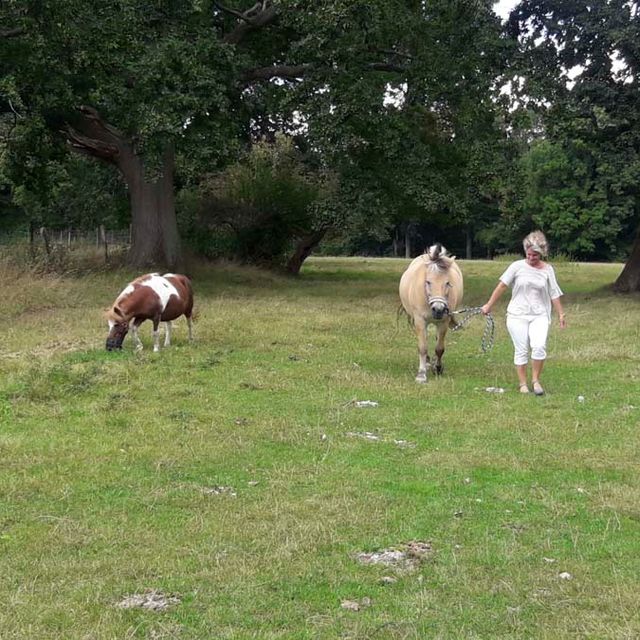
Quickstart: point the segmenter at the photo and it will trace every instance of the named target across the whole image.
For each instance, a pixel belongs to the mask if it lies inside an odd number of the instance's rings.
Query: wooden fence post
[[[29,223],[29,243],[30,255],[32,259],[35,257],[35,236],[36,232],[35,223],[31,220]]]
[[[47,256],[50,257],[51,251],[50,241],[49,234],[46,228],[47,227],[42,226],[40,229],[40,233],[43,239]]]
[[[106,233],[104,225],[100,225],[99,229],[100,233],[101,240],[104,246],[104,251],[105,263],[108,263],[109,259],[108,254],[108,246]]]

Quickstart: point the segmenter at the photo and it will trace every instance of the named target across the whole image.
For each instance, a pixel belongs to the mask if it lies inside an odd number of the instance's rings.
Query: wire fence
[[[23,250],[34,259],[41,255],[47,263],[62,259],[65,255],[70,256],[87,252],[101,255],[104,262],[109,262],[112,254],[121,254],[129,249],[131,245],[131,229],[107,229],[102,226],[91,229],[32,227],[22,233],[0,234],[0,248],[19,254]]]
[[[98,248],[106,244],[112,247],[121,247],[128,248],[131,244],[131,228],[125,229],[107,229],[103,227],[92,229],[60,228],[38,227],[40,228],[32,228],[20,233],[0,234],[0,245],[8,245],[25,241],[32,245],[43,243],[50,248],[55,247],[65,247],[72,248],[79,245],[86,246],[93,245]]]

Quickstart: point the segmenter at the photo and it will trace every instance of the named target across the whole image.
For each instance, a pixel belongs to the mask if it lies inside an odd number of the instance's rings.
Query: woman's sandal
[[[535,380],[537,381],[532,381],[533,390],[535,395],[538,396],[542,396],[546,393],[545,392],[539,381]]]
[[[529,389],[526,383],[519,385],[519,389],[520,393],[524,394],[528,394],[529,393]]]

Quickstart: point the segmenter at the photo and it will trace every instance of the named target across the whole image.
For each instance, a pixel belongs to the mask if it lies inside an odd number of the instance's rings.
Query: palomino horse
[[[106,350],[121,349],[124,338],[131,327],[136,350],[142,350],[143,346],[138,334],[138,327],[149,318],[153,323],[154,352],[159,351],[159,322],[165,322],[165,347],[170,345],[171,333],[171,321],[185,314],[188,324],[189,340],[192,340],[192,322],[193,294],[190,280],[187,276],[176,274],[163,274],[152,273],[141,276],[134,280],[122,291],[106,314],[109,326],[109,332],[106,343]]]
[[[427,370],[430,366],[430,360],[427,349],[427,324],[436,324],[437,340],[435,349],[436,361],[433,368],[436,374],[443,373],[442,359],[446,334],[450,325],[456,323],[450,314],[457,309],[463,298],[463,277],[454,257],[449,256],[446,250],[439,242],[429,248],[427,252],[413,260],[401,277],[399,292],[402,305],[415,329],[418,341],[419,359],[419,368],[416,378],[416,382],[423,383],[427,381]]]

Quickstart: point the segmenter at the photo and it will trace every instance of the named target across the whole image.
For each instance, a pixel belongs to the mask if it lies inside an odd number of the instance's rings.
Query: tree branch
[[[261,0],[249,9],[243,12],[224,6],[218,2],[214,2],[215,6],[221,11],[236,17],[240,21],[234,28],[234,29],[223,37],[223,41],[228,44],[238,44],[251,32],[261,28],[273,22],[277,17],[277,9],[271,0]]]
[[[65,134],[69,143],[74,150],[116,164],[125,146],[130,147],[130,143],[126,139],[123,133],[105,122],[94,108],[84,105],[77,108],[81,115],[77,126],[68,125]]]
[[[255,81],[267,81],[276,78],[280,78],[294,80],[302,80],[308,72],[314,68],[314,65],[307,63],[298,65],[275,65],[266,67],[262,67],[246,70],[243,74],[242,78],[245,84],[249,84]],[[372,71],[399,73],[405,73],[406,69],[402,66],[391,63],[381,62],[373,62],[367,64],[365,68]]]
[[[23,27],[19,27],[8,29],[0,30],[0,38],[12,38],[21,35],[27,31]]]
[[[396,73],[403,73],[407,70],[402,66],[391,63],[376,62],[374,63],[369,63],[367,66],[370,70]]]
[[[65,133],[69,143],[74,150],[94,157],[97,157],[110,162],[114,162],[118,154],[118,147],[114,145],[83,135],[69,125]]]
[[[273,78],[301,79],[313,66],[309,64],[303,64],[299,65],[276,65],[248,70],[243,73],[243,81],[248,82],[263,80],[269,80]]]

